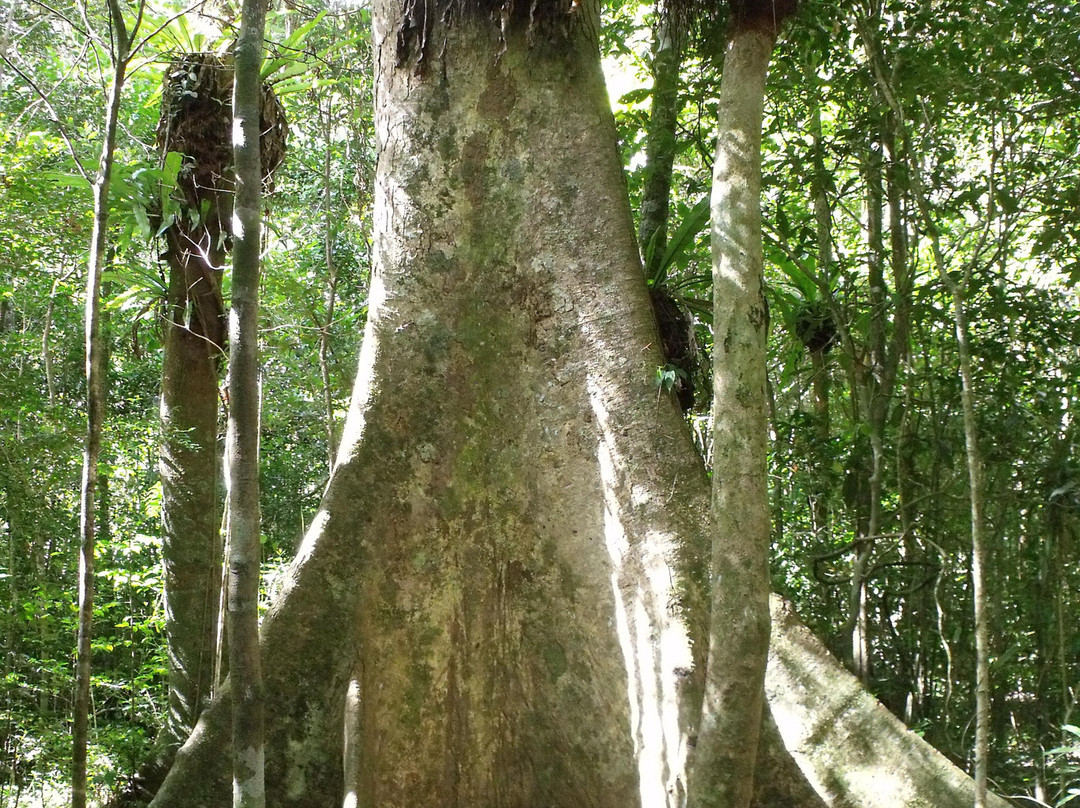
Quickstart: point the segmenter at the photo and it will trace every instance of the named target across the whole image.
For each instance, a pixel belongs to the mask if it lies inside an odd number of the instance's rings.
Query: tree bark
[[[202,307],[191,287],[207,277],[187,266],[201,259],[189,253],[185,259],[170,258],[169,304],[163,328],[164,334],[161,417],[162,429],[160,469],[162,484],[163,555],[166,632],[169,649],[169,713],[160,744],[167,758],[186,739],[212,692],[222,564],[220,529],[218,424],[219,414],[219,361],[225,340],[206,333],[199,323],[213,314]],[[216,291],[217,311],[221,311],[220,290]]]
[[[795,759],[787,748],[774,718],[771,706],[766,704],[762,718],[762,726],[754,776],[754,794],[751,803],[752,808],[830,808],[813,787]]]
[[[333,128],[333,95],[328,99],[325,117],[325,146],[323,176],[323,212],[324,218],[323,249],[326,268],[326,284],[323,295],[324,303],[324,316],[320,319],[318,315],[314,315],[319,334],[318,349],[327,442],[328,473],[332,472],[336,447],[335,409],[330,367],[330,337],[335,315],[338,267],[334,258],[334,250],[338,229],[333,219],[334,215],[332,204],[331,183],[332,134]]]
[[[85,372],[87,387],[87,428],[84,449],[80,507],[78,626],[73,719],[72,808],[86,808],[87,752],[89,730],[92,620],[94,595],[94,556],[96,520],[95,493],[98,485],[105,401],[105,367],[101,334],[101,279],[105,263],[109,217],[108,198],[115,153],[121,95],[126,77],[130,38],[118,0],[110,0],[108,6],[115,52],[107,102],[98,172],[93,183],[93,221],[87,273],[85,304]]]
[[[806,79],[810,87],[812,155],[813,174],[811,184],[817,242],[817,273],[821,283],[818,316],[827,318],[834,331],[836,327],[830,311],[835,305],[832,301],[833,256],[832,209],[828,195],[828,175],[825,163],[825,145],[821,118],[822,90],[818,76],[819,60],[814,57],[807,62]],[[806,346],[811,359],[815,424],[812,459],[815,467],[812,474],[815,487],[812,493],[811,510],[815,538],[819,546],[831,547],[831,533],[829,499],[832,456],[830,448],[831,426],[830,397],[831,382],[828,355],[834,339],[830,337],[827,341],[819,340]]]
[[[228,595],[227,599],[230,679],[233,701],[232,722],[233,808],[262,808],[266,802],[264,768],[264,691],[258,633],[260,553],[259,462],[260,394],[258,343],[258,314],[261,261],[261,190],[262,186],[261,135],[262,88],[260,75],[266,8],[265,0],[244,0],[235,57],[233,105],[233,150],[236,180],[233,244],[233,271],[230,318],[229,413],[227,432],[227,482],[229,517]]]
[[[653,372],[661,360],[597,54],[594,7],[541,7],[540,18],[496,22],[458,7],[451,28],[441,7],[409,20],[395,1],[375,4],[378,151],[374,277],[356,387],[327,492],[261,631],[267,695],[267,796],[274,806],[612,806],[678,806],[686,800],[686,764],[700,711],[707,628],[708,482],[675,402],[657,396]],[[219,806],[228,796],[229,685],[203,716],[153,804],[159,808]]]
[[[979,448],[974,396],[974,385],[964,288],[950,281],[943,264],[939,262],[942,277],[949,288],[953,302],[953,312],[960,359],[961,391],[967,467],[969,480],[969,498],[972,553],[971,569],[972,581],[972,598],[976,652],[976,703],[974,756],[975,808],[987,808],[991,692],[989,662],[989,638],[985,574],[987,552],[984,537],[984,511],[981,452]]]
[[[690,791],[690,806],[745,806],[749,804],[764,699],[763,686],[769,638],[768,569],[770,531],[766,466],[768,423],[765,344],[768,320],[762,286],[761,189],[760,143],[766,75],[777,32],[770,7],[767,25],[756,15],[737,20],[726,56],[720,94],[719,125],[711,202],[714,306],[713,487],[712,501],[711,606],[706,686]]]
[[[647,278],[656,279],[666,249],[672,175],[676,144],[676,125],[681,108],[679,92],[683,32],[679,31],[671,13],[658,9],[654,35],[652,75],[653,79],[651,106],[646,134],[646,151],[638,239]]]
[[[975,782],[895,717],[862,688],[858,680],[833,658],[786,604],[774,596],[772,603],[773,629],[766,686],[770,706],[786,747],[829,808],[971,808],[975,793]],[[1008,808],[1006,801],[990,793],[986,799],[987,808]]]

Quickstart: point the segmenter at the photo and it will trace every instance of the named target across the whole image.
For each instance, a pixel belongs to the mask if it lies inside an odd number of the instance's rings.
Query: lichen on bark
[[[356,391],[330,488],[262,634],[268,693],[267,793],[285,805],[335,801],[343,790],[359,805],[625,805],[678,802],[687,746],[684,704],[700,646],[690,642],[691,543],[704,532],[701,511],[677,506],[683,482],[705,484],[688,432],[670,401],[657,402],[652,372],[660,361],[595,43],[580,29],[557,49],[483,16],[434,29],[446,46],[427,53],[428,70],[398,64],[395,5],[376,6],[378,164],[375,275]],[[213,767],[217,717],[207,716],[205,733],[188,746],[157,804],[212,805],[216,786],[183,773]]]

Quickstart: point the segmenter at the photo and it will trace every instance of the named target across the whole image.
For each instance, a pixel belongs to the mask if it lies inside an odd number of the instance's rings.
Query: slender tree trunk
[[[884,118],[882,140],[886,158],[885,170],[886,198],[888,213],[890,253],[889,257],[894,292],[891,304],[893,315],[892,341],[896,355],[886,368],[886,380],[890,386],[895,386],[899,372],[909,362],[912,299],[914,278],[909,262],[909,235],[905,217],[905,202],[907,190],[905,158],[897,141],[899,126],[895,113],[890,110]]]
[[[832,459],[830,447],[831,428],[830,407],[830,373],[828,365],[828,353],[832,346],[831,340],[824,344],[807,345],[811,360],[813,379],[813,402],[815,415],[813,475],[816,481],[812,496],[811,509],[816,540],[821,546],[829,547],[831,543],[829,496]],[[835,328],[831,311],[831,284],[833,259],[832,210],[828,195],[825,147],[821,117],[821,90],[817,75],[817,60],[813,59],[808,63],[807,78],[812,87],[811,104],[811,130],[813,155],[813,179],[811,184],[817,239],[817,274],[822,283],[818,293],[824,297],[821,315],[828,313],[829,323]]]
[[[810,354],[813,382],[813,405],[814,409],[813,454],[815,484],[811,500],[812,525],[817,541],[824,546],[830,546],[830,513],[829,502],[831,463],[830,449],[831,429],[830,395],[831,383],[827,352],[823,350],[810,350]]]
[[[60,284],[67,278],[71,271],[55,279],[51,289],[42,328],[42,358],[45,374],[49,405],[50,409],[55,406],[57,396],[53,366],[52,350],[50,345],[53,315],[55,306],[55,297]]]
[[[212,54],[197,53],[180,55],[169,67],[162,104],[159,145],[164,157],[174,151],[187,155],[190,168],[177,176],[179,213],[166,231],[169,288],[164,330],[161,412],[162,436],[159,465],[162,482],[162,528],[166,635],[169,651],[169,717],[158,740],[158,762],[167,766],[176,750],[187,737],[213,692],[222,580],[221,510],[219,493],[220,463],[218,436],[220,405],[219,376],[227,344],[227,325],[221,288],[227,257],[234,186],[229,149],[232,67]]]
[[[712,235],[714,306],[713,472],[710,634],[704,700],[692,774],[689,805],[693,808],[749,805],[764,697],[763,685],[769,638],[769,516],[766,468],[768,426],[766,388],[766,333],[768,320],[762,286],[763,262],[760,201],[761,192],[760,147],[766,75],[780,21],[772,4],[765,2],[755,15],[736,17],[721,83],[717,152],[714,167],[712,202]]]
[[[697,355],[692,316],[668,284],[667,272],[672,268],[664,263],[669,222],[671,183],[677,139],[678,116],[681,110],[680,85],[680,70],[682,63],[682,47],[687,21],[674,10],[658,4],[654,31],[652,104],[646,132],[646,152],[638,241],[667,366],[679,368],[679,374],[671,385],[685,413],[693,408]]]
[[[982,464],[978,441],[978,435],[974,399],[974,383],[964,290],[949,279],[947,273],[942,271],[943,280],[949,285],[953,301],[953,311],[960,358],[961,391],[968,477],[972,552],[972,589],[976,652],[976,731],[974,757],[975,808],[985,808],[987,800],[990,718],[989,638],[985,578],[986,552],[984,536]]]
[[[646,133],[646,152],[638,240],[647,278],[656,278],[666,248],[672,175],[677,138],[676,131],[678,116],[681,109],[679,90],[683,32],[678,31],[672,13],[658,9],[654,32],[652,75],[653,79],[651,108]]]
[[[87,387],[87,426],[83,462],[80,515],[78,625],[75,694],[73,708],[72,808],[86,808],[87,752],[89,728],[92,624],[94,592],[94,555],[96,518],[95,495],[98,484],[105,399],[105,368],[101,335],[101,278],[104,267],[108,233],[108,196],[114,159],[122,89],[126,76],[129,43],[128,32],[118,0],[109,0],[109,10],[115,48],[112,78],[107,99],[104,132],[98,172],[93,184],[93,222],[87,274],[85,306],[85,371]]]
[[[900,368],[908,352],[911,299],[911,283],[907,267],[906,234],[902,221],[895,165],[891,164],[883,175],[883,143],[895,153],[890,121],[885,121],[880,144],[876,133],[864,156],[863,172],[867,189],[866,205],[869,329],[864,360],[855,356],[851,377],[856,403],[856,412],[861,414],[868,433],[870,452],[864,473],[866,478],[862,508],[856,519],[856,551],[848,602],[848,614],[842,630],[845,641],[845,662],[865,683],[871,675],[868,600],[865,577],[869,571],[876,543],[885,526],[884,493],[886,462],[885,433],[894,413],[893,398]],[[886,258],[883,217],[887,197],[883,193],[883,179],[887,179],[890,243],[889,263],[896,291],[890,292],[885,272]]]
[[[260,273],[262,164],[260,147],[262,100],[260,72],[266,8],[265,0],[244,0],[236,50],[233,104],[233,141],[236,188],[234,211],[232,303],[230,318],[230,404],[227,435],[227,461],[230,525],[228,571],[228,622],[232,702],[233,808],[261,808],[265,805],[264,766],[264,693],[258,637],[259,626],[258,611],[261,524],[259,505],[259,440],[260,406],[258,355],[258,298]]]
[[[333,104],[332,97],[327,103],[325,123],[325,148],[323,173],[324,241],[323,245],[326,268],[326,286],[324,292],[324,317],[322,322],[316,322],[319,332],[319,364],[322,381],[325,426],[327,438],[328,472],[332,472],[336,447],[336,435],[333,394],[329,361],[330,332],[334,321],[337,285],[338,267],[334,259],[334,249],[337,232],[333,219],[331,184],[332,118]]]
[[[870,651],[868,627],[866,578],[877,540],[881,533],[884,466],[884,432],[889,409],[889,390],[882,389],[888,361],[886,337],[887,308],[884,303],[886,294],[883,270],[884,254],[882,235],[882,179],[880,150],[875,138],[868,144],[863,159],[863,173],[866,186],[867,256],[869,327],[865,358],[856,358],[853,363],[858,368],[853,375],[858,406],[869,434],[870,453],[862,472],[866,479],[864,506],[857,515],[855,551],[844,632],[846,642],[845,663],[866,684],[870,676]]]

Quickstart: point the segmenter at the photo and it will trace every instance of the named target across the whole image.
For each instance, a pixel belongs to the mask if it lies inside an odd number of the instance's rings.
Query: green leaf
[[[307,92],[316,89],[341,84],[341,79],[326,79],[310,77],[303,78],[293,78],[276,81],[273,85],[275,95],[280,98],[287,95]]]
[[[1080,796],[1080,788],[1074,788],[1069,788],[1065,797],[1057,802],[1057,806],[1060,806],[1070,802]]]
[[[654,286],[663,283],[671,266],[692,246],[696,238],[708,222],[710,214],[710,197],[706,195],[698,201],[680,223],[669,239],[663,257],[650,281]],[[655,244],[649,247],[654,248]]]
[[[277,47],[284,55],[264,60],[261,71],[261,77],[263,81],[268,81],[280,71],[288,66],[295,71],[288,75],[295,75],[308,69],[307,65],[303,63],[301,58],[307,36],[325,17],[326,11],[321,11],[313,19],[297,28],[289,37]],[[294,70],[297,64],[304,65],[299,71]]]
[[[148,215],[146,209],[142,205],[136,204],[131,207],[141,234],[146,240],[150,237],[152,230]]]
[[[92,186],[88,179],[79,173],[59,172],[43,172],[38,176],[42,179],[55,183],[60,187],[67,188],[89,189]]]
[[[652,92],[650,88],[638,88],[625,93],[618,99],[618,103],[622,105],[628,106],[643,102],[651,96]]]

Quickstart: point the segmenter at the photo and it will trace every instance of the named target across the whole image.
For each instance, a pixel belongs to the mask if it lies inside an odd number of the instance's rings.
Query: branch
[[[118,0],[107,0],[110,22],[114,29],[115,37],[114,63],[117,67],[122,64],[126,66],[129,48],[131,40],[123,16],[123,12]],[[140,3],[140,18],[141,14],[142,3]]]
[[[14,63],[10,60],[6,54],[0,53],[0,58],[36,93],[48,112],[75,163],[77,169],[80,174],[88,183],[93,181],[83,166],[66,131],[60,118],[46,96],[32,79],[28,76]]]
[[[43,93],[43,95],[50,96],[62,85],[80,64],[89,46],[89,40],[84,40],[82,49],[78,55],[73,61],[67,72],[61,77],[47,93]],[[15,118],[16,124],[25,115],[32,111],[36,104],[30,104]]]
[[[87,12],[87,6],[85,0],[77,5],[82,19],[86,36],[90,39],[100,48],[104,48],[106,43],[98,36],[94,28],[90,23]]]
[[[85,27],[81,27],[60,11],[39,0],[28,0],[31,4],[36,5],[68,24],[73,29],[89,39],[92,38],[92,34]]]
[[[129,59],[134,59],[137,54],[155,37],[159,34],[173,22],[196,9],[205,4],[206,0],[197,0],[193,4],[168,18],[160,25],[144,37],[131,51],[129,55]],[[139,24],[142,18],[142,10],[146,4],[140,3],[139,19],[137,20],[136,27],[132,34],[133,38],[137,32]]]

